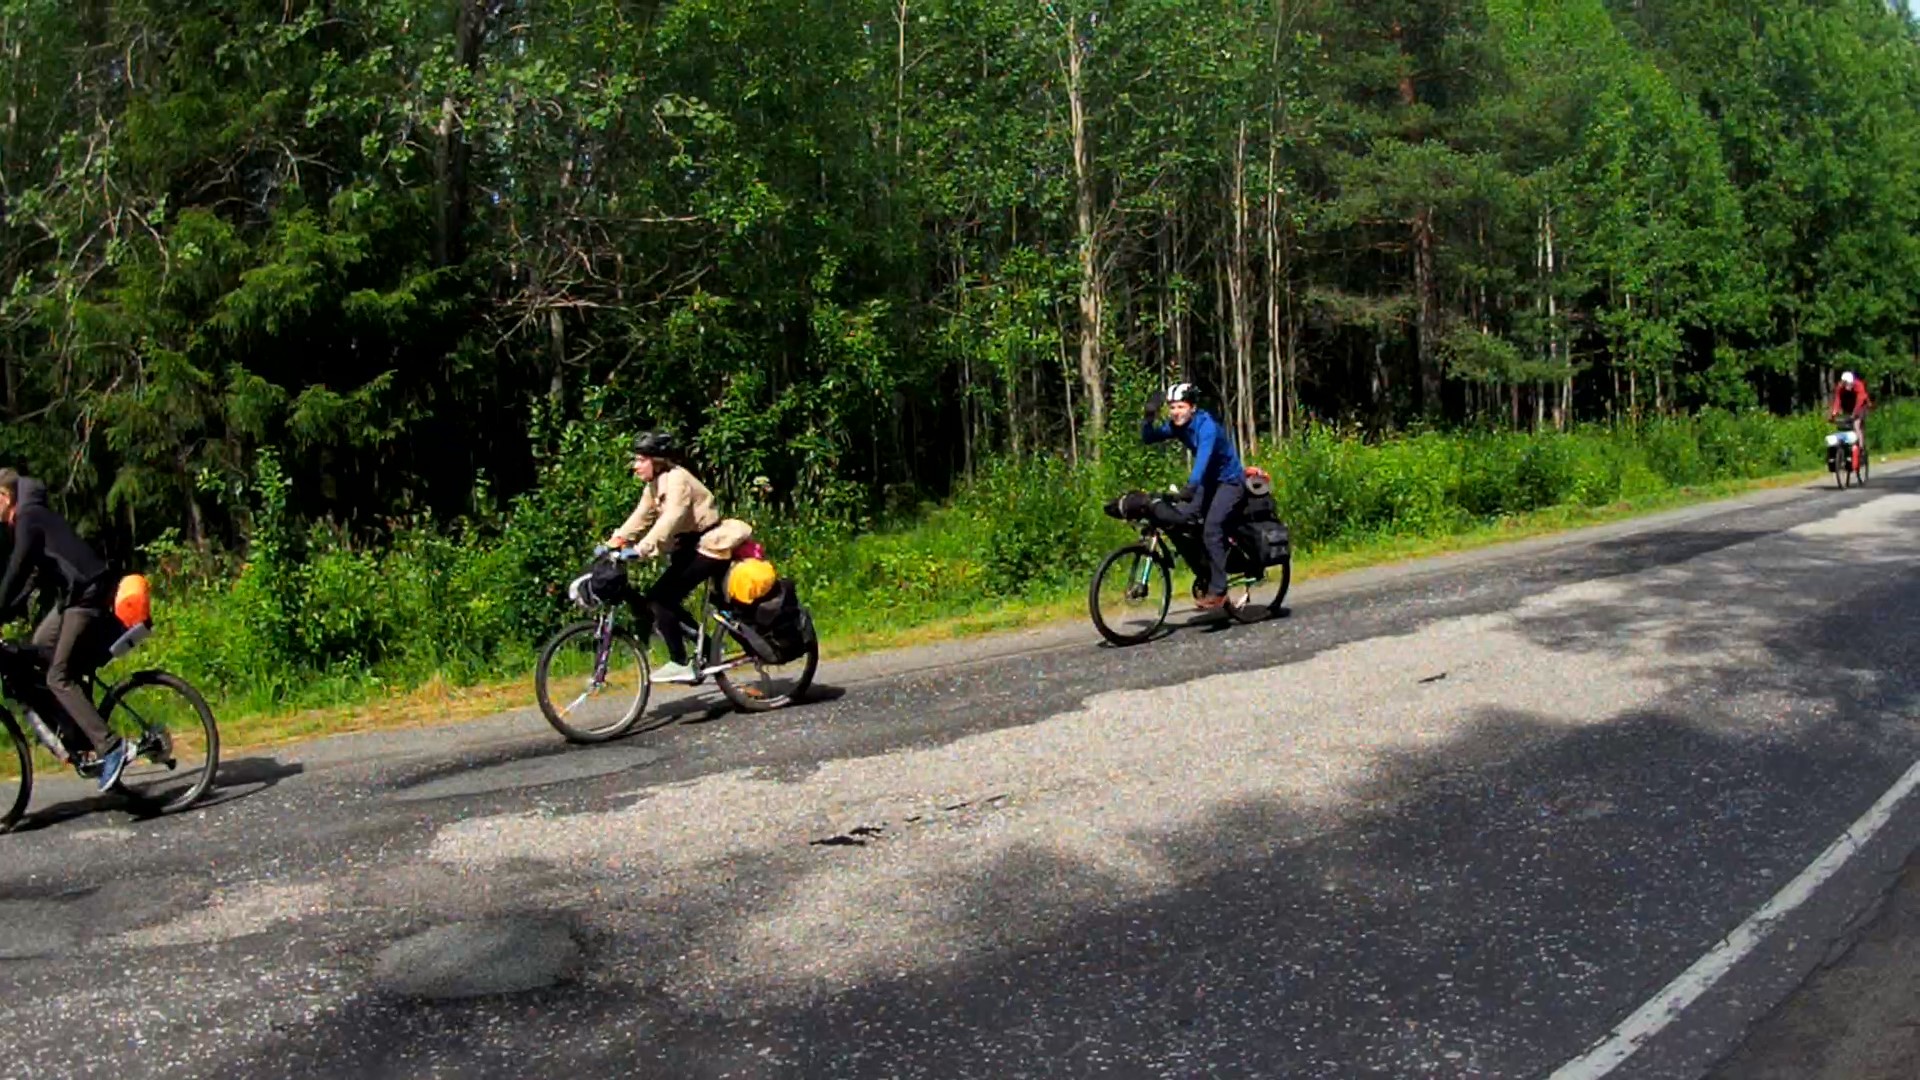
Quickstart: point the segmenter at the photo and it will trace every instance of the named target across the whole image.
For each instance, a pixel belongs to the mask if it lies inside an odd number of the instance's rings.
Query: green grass
[[[1653,489],[1600,504],[1564,503],[1475,521],[1431,536],[1382,530],[1356,532],[1300,552],[1295,559],[1295,584],[1368,567],[1475,549],[1612,522],[1757,490],[1825,481],[1826,472],[1802,469],[1768,476],[1723,479]],[[503,667],[509,678],[460,682],[434,677],[420,685],[369,692],[366,684],[343,683],[342,700],[308,708],[246,708],[245,699],[227,699],[219,705],[224,739],[236,747],[285,743],[330,734],[454,722],[532,703],[530,649],[524,664]],[[875,604],[874,610],[821,619],[824,655],[835,660],[883,650],[1086,619],[1086,575],[1053,579],[1009,596],[961,593],[942,604],[936,590],[910,589],[892,604]],[[904,530],[857,538],[839,558],[842,566],[899,568],[901,561],[944,549],[955,563],[971,550],[956,540],[955,508],[947,508]],[[1132,535],[1125,527],[1111,521],[1092,557],[1097,558]],[[937,572],[976,581],[979,569],[959,569],[948,563]],[[1880,459],[1914,456],[1909,452]]]
[[[165,541],[149,548],[158,631],[138,662],[179,671],[209,694],[234,739],[267,741],[482,711],[531,701],[526,675],[545,636],[573,617],[562,592],[595,541],[627,512],[637,488],[622,471],[619,432],[571,428],[538,484],[486,523],[406,521],[375,545],[324,527],[295,530],[276,509],[284,485],[267,459],[257,488],[259,528],[247,559],[224,558]],[[1588,426],[1570,433],[1428,432],[1369,442],[1350,432],[1317,427],[1250,456],[1275,476],[1278,511],[1294,532],[1298,580],[1341,569],[1490,543],[1654,510],[1771,482],[1819,475],[1826,424],[1819,416],[1712,413],[1627,427]],[[1115,430],[1098,462],[1072,466],[1059,456],[992,463],[948,499],[856,528],[808,506],[734,508],[755,524],[779,570],[796,581],[833,656],[1080,617],[1087,578],[1101,557],[1133,534],[1101,511],[1103,503],[1127,490],[1158,488],[1185,476],[1185,458],[1174,449],[1140,447],[1129,430]],[[1920,447],[1920,404],[1901,401],[1878,410],[1869,429],[1881,455]]]

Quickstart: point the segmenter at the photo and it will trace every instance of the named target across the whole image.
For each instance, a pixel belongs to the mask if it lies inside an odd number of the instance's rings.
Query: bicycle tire
[[[192,807],[213,787],[218,769],[220,743],[216,720],[204,697],[186,680],[165,670],[141,670],[109,688],[99,712],[110,730],[135,742],[138,757],[129,763],[112,790],[154,813],[173,813]],[[180,733],[198,732],[204,739],[204,761],[192,772],[180,772],[176,730]],[[184,703],[186,713],[173,712],[163,704],[134,705],[135,694],[150,689],[170,691]],[[177,727],[159,727],[171,716],[179,721]],[[162,703],[172,700],[164,696],[147,700]]]
[[[1244,624],[1257,623],[1273,617],[1280,611],[1290,587],[1291,575],[1291,557],[1265,569],[1263,578],[1248,587],[1246,596],[1240,604],[1233,603],[1234,588],[1230,583],[1228,611],[1235,621]],[[1277,580],[1277,589],[1268,603],[1262,604],[1257,602]]]
[[[585,700],[599,691],[589,683],[582,693],[562,705],[553,700],[550,690],[551,666],[562,647],[577,637],[596,634],[598,627],[594,621],[582,621],[565,626],[553,635],[541,651],[536,667],[535,679],[536,699],[543,716],[555,730],[570,742],[586,744],[604,742],[625,734],[639,721],[650,698],[651,686],[650,670],[644,645],[624,630],[614,629],[609,649],[627,649],[637,662],[640,677],[638,691],[632,703],[604,726],[577,726],[569,719]]]
[[[30,803],[33,779],[32,762],[32,745],[12,714],[0,708],[0,735],[12,748],[14,761],[0,760],[0,770],[15,764],[19,770],[17,782],[0,773],[0,834],[10,831],[21,819]]]
[[[1172,597],[1171,569],[1147,544],[1130,544],[1115,550],[1107,556],[1096,570],[1090,582],[1088,600],[1090,617],[1097,631],[1108,641],[1117,646],[1128,646],[1144,642],[1158,632],[1164,624],[1170,609]],[[1125,632],[1108,623],[1101,605],[1102,585],[1109,572],[1125,561],[1129,580],[1139,565],[1138,559],[1145,559],[1154,567],[1149,573],[1150,579],[1157,570],[1160,597],[1156,612],[1151,606],[1146,613],[1153,616],[1144,629],[1133,632]]]
[[[802,659],[804,663],[794,685],[781,694],[757,694],[752,687],[738,683],[725,671],[715,672],[715,683],[726,698],[742,711],[753,713],[769,712],[785,707],[803,699],[817,672],[819,657],[818,638],[810,641]],[[748,656],[754,655],[754,649],[730,630],[726,637],[738,644]],[[718,654],[720,641],[716,638],[712,652]],[[764,668],[754,663],[752,666],[764,672]]]

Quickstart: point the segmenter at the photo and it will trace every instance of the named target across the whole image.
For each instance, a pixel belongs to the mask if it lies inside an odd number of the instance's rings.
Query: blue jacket
[[[1194,455],[1192,468],[1188,482],[1189,486],[1210,487],[1222,484],[1245,484],[1245,474],[1243,465],[1231,440],[1211,414],[1204,410],[1196,410],[1188,424],[1178,428],[1168,423],[1156,424],[1148,422],[1142,424],[1142,440],[1149,444],[1174,439],[1181,441]]]

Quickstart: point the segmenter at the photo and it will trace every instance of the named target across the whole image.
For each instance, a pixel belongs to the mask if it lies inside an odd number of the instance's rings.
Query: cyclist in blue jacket
[[[1141,435],[1146,444],[1177,439],[1194,455],[1187,490],[1186,518],[1203,522],[1202,536],[1209,563],[1205,595],[1197,602],[1201,609],[1217,609],[1226,603],[1226,522],[1244,498],[1245,471],[1230,437],[1210,413],[1196,406],[1197,390],[1192,384],[1183,382],[1169,387],[1164,394],[1155,394],[1145,407]],[[1159,423],[1159,413],[1164,402],[1171,423]]]

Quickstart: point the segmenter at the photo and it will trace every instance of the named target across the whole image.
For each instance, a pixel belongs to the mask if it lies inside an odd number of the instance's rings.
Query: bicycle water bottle
[[[24,714],[35,735],[62,763],[68,763],[71,758],[63,743],[48,724],[33,709],[26,709]]]

